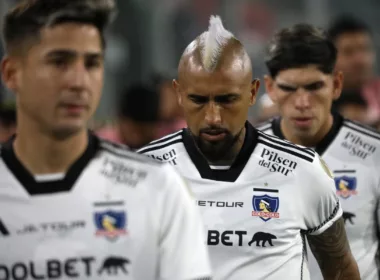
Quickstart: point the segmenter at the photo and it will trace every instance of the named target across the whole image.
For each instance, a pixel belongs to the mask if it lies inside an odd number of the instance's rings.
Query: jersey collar
[[[85,151],[77,161],[71,166],[63,179],[51,181],[43,181],[39,182],[35,180],[34,176],[26,169],[16,156],[13,147],[14,137],[4,144],[1,149],[1,156],[5,164],[11,172],[30,195],[50,194],[60,192],[67,192],[71,190],[80,175],[89,162],[95,155],[99,145],[99,141],[93,134],[89,133],[89,138],[88,145]]]
[[[320,155],[322,155],[333,141],[338,134],[342,126],[344,120],[342,116],[336,113],[333,113],[333,124],[329,131],[325,136],[316,146],[314,150]],[[282,139],[286,139],[285,138],[282,132],[280,124],[281,122],[281,117],[277,117],[272,120],[272,128],[274,135]]]
[[[183,133],[183,142],[187,152],[190,158],[196,167],[198,171],[202,178],[216,181],[220,181],[233,182],[237,180],[247,163],[257,143],[257,139],[258,135],[256,129],[247,121],[245,125],[246,133],[243,145],[234,162],[228,170],[211,169],[207,161],[198,149],[189,130],[184,128]]]

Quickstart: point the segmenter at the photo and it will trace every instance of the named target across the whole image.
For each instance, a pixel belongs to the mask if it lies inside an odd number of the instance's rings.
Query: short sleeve
[[[305,226],[304,233],[312,235],[317,235],[322,233],[326,230],[336,221],[341,217],[343,212],[336,193],[335,184],[332,173],[322,158],[321,159],[317,154],[312,164],[305,165],[305,169],[300,179],[302,187],[303,197],[301,204]]]
[[[162,215],[159,245],[160,254],[159,279],[172,280],[202,280],[211,279],[211,272],[207,246],[205,242],[204,229],[200,214],[185,182],[170,166],[167,166],[168,172],[164,188],[166,192],[164,198],[162,205]]]

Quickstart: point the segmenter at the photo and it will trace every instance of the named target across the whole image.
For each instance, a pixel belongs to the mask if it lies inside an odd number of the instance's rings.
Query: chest
[[[230,183],[210,181],[198,181],[190,181],[190,186],[196,198],[196,203],[202,214],[205,226],[207,230],[207,244],[215,248],[224,248],[228,250],[233,247],[251,253],[253,247],[278,247],[285,246],[295,242],[295,240],[300,240],[300,230],[302,226],[302,213],[298,210],[297,201],[291,194],[295,189],[294,186],[285,184],[279,185],[271,185],[269,182],[257,180],[257,183]]]
[[[51,194],[28,196],[16,181],[8,180],[7,184],[13,188],[0,191],[0,223],[0,277],[9,275],[10,279],[29,279],[60,278],[67,279],[71,277],[102,279],[108,275],[113,274],[116,278],[134,274],[132,264],[136,263],[138,254],[145,252],[156,242],[154,233],[156,230],[149,214],[149,207],[139,207],[150,204],[143,192],[137,192],[124,184],[116,184],[105,176],[95,176],[81,177],[71,191]]]
[[[378,202],[378,174],[374,173],[374,170],[372,166],[364,161],[358,160],[349,160],[350,158],[344,158],[344,159],[330,155],[326,155],[323,157],[334,175],[336,193],[341,203],[344,212],[343,217],[346,223],[346,225],[350,227],[355,226],[362,228],[366,228],[369,224],[373,224]]]

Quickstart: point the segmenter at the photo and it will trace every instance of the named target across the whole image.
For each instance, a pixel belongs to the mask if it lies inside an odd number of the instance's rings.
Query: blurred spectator
[[[183,117],[183,113],[182,109],[179,105],[178,100],[176,94],[172,85],[172,80],[161,75],[154,75],[154,84],[159,94],[159,117],[160,121],[157,128],[157,133],[156,138],[160,138],[164,136],[179,130],[187,126],[185,121]]]
[[[114,142],[124,144],[128,146],[132,149],[137,149],[142,147],[156,138],[157,132],[157,127],[159,116],[159,96],[156,91],[146,86],[140,85],[135,85],[128,88],[122,95],[118,104],[118,113],[116,123],[116,125],[112,127],[108,127],[98,130],[97,134],[101,137]]]
[[[344,75],[344,80],[343,91],[340,99],[335,102],[334,109],[340,111],[344,116],[368,124],[373,125],[380,120],[380,80],[375,77],[374,67],[376,58],[372,34],[368,25],[363,21],[348,15],[342,15],[332,22],[328,29],[328,33],[338,50],[336,69],[342,71]]]
[[[15,105],[12,103],[8,103],[2,102],[4,103],[0,103],[0,143],[2,143],[6,142],[9,138],[15,134],[16,130],[16,114]]]

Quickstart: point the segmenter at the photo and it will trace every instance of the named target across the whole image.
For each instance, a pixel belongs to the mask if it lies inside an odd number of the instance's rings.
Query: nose
[[[211,126],[215,125],[216,126],[220,125],[222,120],[221,117],[221,110],[220,106],[214,103],[215,102],[210,102],[207,106],[206,110],[205,119],[207,125]]]
[[[310,108],[311,106],[311,101],[310,103],[311,95],[309,92],[303,90],[299,90],[301,91],[296,93],[295,104],[296,109],[301,110],[305,110]]]
[[[71,65],[67,72],[67,83],[70,89],[73,91],[79,92],[83,91],[86,87],[88,83],[89,79],[89,74],[84,61],[81,59],[79,59]]]

